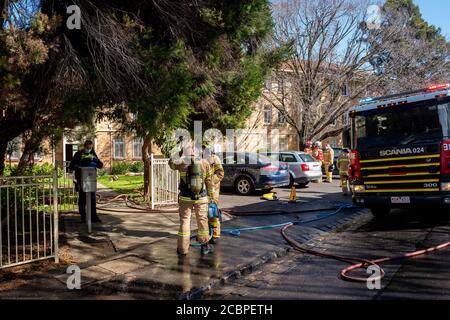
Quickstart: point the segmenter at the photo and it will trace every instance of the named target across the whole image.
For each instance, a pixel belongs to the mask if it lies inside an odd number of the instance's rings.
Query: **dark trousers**
[[[85,219],[86,217],[86,193],[84,192],[79,192],[78,207],[79,205],[79,212],[82,218]],[[96,211],[96,193],[92,191],[91,196],[91,219],[94,220],[98,219]]]

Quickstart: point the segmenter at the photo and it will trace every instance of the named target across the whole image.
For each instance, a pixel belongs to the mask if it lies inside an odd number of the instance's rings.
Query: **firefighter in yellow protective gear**
[[[348,195],[350,193],[349,182],[349,176],[348,171],[350,163],[349,155],[349,151],[348,149],[344,149],[339,156],[337,161],[337,165],[339,170],[340,178],[340,186],[344,195]]]
[[[211,169],[209,163],[205,160],[198,157],[194,157],[195,152],[192,147],[188,155],[182,157],[177,161],[170,160],[169,165],[171,169],[180,171],[179,198],[179,204],[180,226],[178,236],[178,247],[177,252],[182,255],[188,254],[190,245],[190,238],[191,216],[194,211],[198,225],[197,239],[201,245],[202,254],[206,254],[210,252],[210,248],[208,244],[209,239],[208,210],[209,197],[212,197]]]
[[[210,148],[206,145],[204,145],[205,150],[204,155],[209,164],[211,168],[211,172],[212,192],[212,196],[210,200],[214,202],[218,205],[219,204],[220,188],[220,184],[224,176],[224,170],[220,159],[217,155],[220,151],[220,146],[216,145]],[[212,228],[213,233],[210,243],[217,244],[219,240],[221,235],[220,222],[220,218],[216,217],[212,218],[210,216],[209,221]]]
[[[326,143],[325,148],[323,154],[323,164],[326,177],[326,181],[331,184],[333,177],[333,173],[334,155],[334,151],[331,147],[330,144]]]

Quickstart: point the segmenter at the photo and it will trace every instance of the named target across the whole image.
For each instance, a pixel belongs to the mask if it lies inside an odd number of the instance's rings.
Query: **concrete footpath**
[[[178,230],[178,213],[148,213],[116,205],[117,212],[100,212],[100,216],[103,221],[102,225],[94,225],[94,233],[87,234],[86,226],[79,223],[78,215],[63,215],[64,240],[69,248],[70,262],[81,268],[81,290],[68,290],[67,285],[67,265],[62,265],[46,274],[26,282],[13,289],[0,292],[0,298],[65,299],[199,299],[209,290],[225,283],[229,280],[257,269],[262,265],[287,254],[290,249],[280,235],[279,228],[244,232],[238,238],[225,232],[220,243],[211,255],[201,256],[199,247],[192,247],[188,257],[179,257],[176,252],[176,234]],[[223,229],[243,228],[284,223],[301,219],[311,219],[322,213],[296,213],[294,212],[330,207],[341,203],[350,202],[350,198],[341,196],[336,183],[332,184],[313,185],[306,189],[298,189],[299,201],[295,204],[288,204],[289,190],[278,190],[280,200],[271,202],[260,200],[259,196],[241,197],[226,192],[222,197],[223,209],[244,212],[259,210],[268,212],[279,211],[293,212],[274,216],[234,217],[225,215]],[[329,231],[352,223],[352,219],[365,211],[352,209],[343,211],[335,216],[303,226],[296,227],[298,241],[305,243]],[[114,196],[109,190],[102,190],[110,196]]]

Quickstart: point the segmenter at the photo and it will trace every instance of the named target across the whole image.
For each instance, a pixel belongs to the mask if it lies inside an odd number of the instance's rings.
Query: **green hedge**
[[[36,164],[32,166],[28,166],[24,168],[19,168],[16,166],[11,166],[13,167],[6,166],[4,173],[4,176],[45,176],[52,175],[53,173],[53,165],[46,163],[41,165],[37,164]],[[62,177],[63,175],[63,170],[62,168],[58,168],[58,177]]]
[[[141,161],[131,164],[130,171],[134,173],[143,173],[144,171],[144,163]]]
[[[114,175],[123,175],[129,172],[130,166],[130,164],[126,162],[115,162],[112,167],[112,169],[111,173]]]
[[[144,171],[144,164],[142,161],[134,162],[134,163],[122,161],[120,162],[115,162],[113,165],[111,174],[116,175],[125,175],[125,174],[130,172],[135,173],[143,173]]]

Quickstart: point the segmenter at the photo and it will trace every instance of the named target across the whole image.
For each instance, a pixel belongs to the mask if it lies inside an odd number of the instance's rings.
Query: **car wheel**
[[[253,182],[247,177],[240,177],[236,180],[235,185],[235,190],[237,194],[247,196],[245,195],[250,195],[254,190]]]
[[[377,207],[379,208],[370,208],[372,215],[377,219],[384,219],[388,217],[390,213],[391,209],[389,208],[381,208]]]
[[[291,188],[293,187],[295,183],[294,178],[292,174],[290,174],[290,181],[288,187]]]
[[[302,188],[306,188],[309,184],[311,182],[306,182],[304,183],[299,183],[298,185]]]

